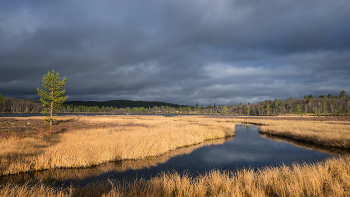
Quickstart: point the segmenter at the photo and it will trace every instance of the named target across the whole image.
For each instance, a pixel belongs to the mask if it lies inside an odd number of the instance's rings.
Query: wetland
[[[36,119],[21,118],[13,119],[3,118],[2,128],[7,128],[6,135],[2,135],[2,145],[8,142],[22,154],[20,158],[16,158],[13,149],[7,148],[7,154],[2,153],[2,161],[1,192],[9,192],[16,187],[21,188],[32,194],[59,194],[73,196],[90,193],[93,186],[98,187],[97,191],[113,196],[117,194],[128,196],[130,190],[134,191],[136,196],[140,196],[145,192],[151,196],[165,194],[169,195],[184,196],[189,192],[194,195],[201,194],[232,194],[238,192],[261,192],[268,196],[269,192],[276,192],[279,186],[274,183],[263,186],[260,179],[273,172],[277,176],[280,171],[289,171],[289,178],[295,179],[295,171],[306,170],[305,174],[323,167],[329,169],[330,165],[348,171],[341,176],[349,176],[347,161],[348,149],[337,146],[331,148],[304,142],[300,140],[272,134],[265,132],[271,130],[271,126],[287,125],[292,123],[283,121],[283,125],[276,121],[249,120],[251,124],[264,125],[259,127],[251,125],[246,125],[247,120],[241,119],[226,119],[222,117],[207,117],[193,116],[189,117],[109,116],[107,117],[63,117],[51,132],[44,132],[44,124],[40,135],[29,129],[18,129],[22,134],[14,134],[10,130],[21,126],[23,121],[31,121],[34,126]],[[248,174],[250,181],[260,183],[248,191],[238,177],[247,179]],[[211,189],[213,183],[202,185],[205,180],[213,182],[213,178],[222,184],[217,191]],[[349,181],[339,180],[341,188],[336,190],[341,193],[345,192]],[[342,138],[347,135],[346,130],[349,125],[345,122],[337,123],[321,123],[343,125]],[[161,185],[175,183],[169,188],[158,188],[155,194],[155,182]],[[187,180],[193,185],[186,186],[187,190],[180,189]],[[13,123],[11,128],[6,127],[4,122]],[[197,191],[195,187],[204,187],[202,191]],[[307,124],[319,125],[320,123],[307,122]],[[278,187],[267,191],[267,185],[271,188]],[[41,128],[39,121],[36,128]],[[109,155],[106,151],[114,153]],[[74,163],[68,159],[73,158]],[[54,157],[52,151],[56,151]],[[331,188],[328,192],[334,192]],[[226,185],[229,181],[231,186]]]

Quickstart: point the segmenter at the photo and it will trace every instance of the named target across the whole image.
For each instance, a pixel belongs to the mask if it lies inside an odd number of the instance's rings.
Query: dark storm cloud
[[[155,100],[184,104],[216,104],[252,103],[268,99],[292,97],[301,97],[306,94],[338,94],[342,89],[350,93],[349,80],[350,64],[350,3],[346,0],[295,1],[279,0],[270,0],[262,2],[240,1],[222,1],[216,2],[207,0],[195,1],[138,1],[8,1],[0,2],[0,90],[1,95],[22,98],[36,98],[36,87],[40,86],[43,75],[55,68],[62,77],[67,75],[66,92],[70,100],[110,100],[114,99]]]

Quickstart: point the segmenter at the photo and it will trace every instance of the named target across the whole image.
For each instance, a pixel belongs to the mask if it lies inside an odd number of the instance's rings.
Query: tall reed
[[[234,135],[234,129],[235,125],[231,122],[218,122],[214,119],[204,119],[200,117],[170,117],[148,116],[129,116],[85,117],[79,117],[79,121],[93,122],[99,124],[118,123],[118,125],[110,128],[100,128],[69,131],[65,133],[54,135],[51,139],[45,136],[20,138],[15,137],[0,140],[0,175],[12,174],[22,172],[65,167],[84,167],[91,166],[115,160],[136,159],[140,159],[160,155],[180,147],[188,146],[212,139],[221,138]]]
[[[290,138],[296,140],[314,144],[330,148],[350,149],[350,123],[347,121],[320,121],[286,120],[271,120],[267,119],[234,119],[235,122],[239,122],[243,123],[259,125],[259,132],[262,133]]]
[[[348,196],[350,192],[350,158],[332,158],[320,163],[312,164],[295,164],[291,166],[269,167],[260,170],[256,172],[252,170],[227,171],[213,170],[196,177],[186,174],[182,174],[175,172],[168,172],[160,174],[150,180],[141,179],[132,181],[122,181],[110,180],[106,183],[95,183],[82,187],[71,187],[64,189],[54,189],[40,184],[32,187],[27,185],[19,186],[8,184],[0,187],[0,195],[3,196],[142,196],[146,197],[161,196],[243,196],[293,196],[297,197],[302,196],[318,196],[322,197],[331,196]]]

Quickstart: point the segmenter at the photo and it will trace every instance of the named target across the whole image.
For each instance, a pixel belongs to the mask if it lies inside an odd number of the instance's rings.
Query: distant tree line
[[[60,112],[64,113],[71,112],[93,112],[97,113],[99,112],[122,113],[179,113],[191,111],[195,111],[192,109],[195,108],[190,106],[172,105],[174,106],[178,106],[180,107],[163,106],[157,107],[159,106],[139,107],[127,107],[119,108],[111,106],[91,106],[68,104],[64,104],[58,108]],[[39,101],[30,100],[26,99],[19,99],[7,97],[3,98],[0,93],[0,112],[5,113],[41,113],[44,109]],[[155,103],[162,103],[160,102],[150,102],[152,106]],[[142,104],[144,105],[147,103],[145,102]],[[127,103],[133,103],[131,101]]]
[[[37,101],[30,100],[24,99],[19,99],[6,97],[4,98],[3,98],[0,93],[0,112],[7,113],[40,113],[45,108],[43,108],[41,103]]]
[[[67,112],[81,112],[85,113],[92,112],[129,113],[140,113],[153,114],[157,113],[168,114],[176,113],[213,114],[248,115],[260,115],[264,116],[284,114],[299,114],[312,113],[317,116],[324,115],[341,115],[350,114],[350,98],[347,96],[345,91],[342,91],[339,96],[333,96],[329,94],[327,96],[321,95],[317,97],[313,95],[305,95],[303,99],[295,99],[291,98],[279,100],[267,100],[257,103],[252,104],[226,105],[217,105],[217,104],[205,106],[199,106],[198,102],[195,106],[160,106],[138,107],[124,107],[120,108],[111,106],[92,106],[68,104],[64,104],[59,108],[60,112],[66,113]],[[42,104],[37,101],[22,99],[16,99],[7,97],[3,98],[0,93],[0,112],[9,113],[40,113],[43,109]]]
[[[238,105],[221,106],[217,106],[216,104],[198,108],[198,103],[197,106],[198,113],[213,114],[220,114],[227,113],[223,108],[228,108],[228,114],[239,115],[272,115],[292,113],[298,114],[307,113],[312,113],[316,115],[321,115],[319,114],[328,115],[339,115],[350,114],[350,98],[347,96],[345,91],[342,91],[339,96],[333,96],[329,93],[327,96],[321,95],[317,98],[313,95],[305,95],[303,99],[295,99],[291,98],[280,100],[266,100],[259,103],[242,105],[241,103]]]
[[[65,105],[61,108],[61,112],[100,112],[121,113],[145,113],[149,114],[160,113],[180,113],[184,111],[188,112],[189,111],[193,111],[193,107],[189,106],[179,106],[178,108],[167,106],[163,106],[157,107],[159,106],[147,107],[131,107],[119,108],[111,106],[101,106],[103,107],[98,106],[94,106],[76,105],[71,104],[69,105]]]
[[[67,101],[64,103],[68,105],[72,104],[76,106],[80,106],[78,105],[85,106],[90,106],[94,107],[96,106],[100,108],[105,107],[111,107],[124,108],[128,107],[133,108],[137,107],[140,108],[140,107],[147,108],[151,107],[152,108],[158,106],[165,106],[179,108],[180,106],[185,107],[187,107],[183,105],[179,105],[170,103],[166,103],[157,101],[140,101],[122,100],[113,100],[109,101]]]

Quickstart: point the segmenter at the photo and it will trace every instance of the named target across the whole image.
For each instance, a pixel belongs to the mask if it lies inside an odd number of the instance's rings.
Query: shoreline
[[[315,141],[315,135],[311,139],[309,134],[300,135],[300,131],[296,136],[291,130],[295,129],[295,125],[295,124],[299,124],[298,121],[282,120],[283,121],[264,119],[249,119],[251,120],[235,118],[228,122],[223,120],[223,119],[211,117],[214,122],[221,124],[225,122],[234,125],[235,123],[246,124],[251,124],[259,127],[259,133],[274,137],[278,137],[282,138],[286,141],[290,140],[296,142],[304,143],[316,146],[327,150],[338,149],[338,152],[342,151],[349,152],[350,147],[340,146],[334,143],[328,143],[329,139],[326,139]],[[184,148],[193,145],[200,144],[209,140],[218,139],[234,136],[234,133],[228,134],[226,133],[220,136],[217,135],[209,137],[203,137],[199,140],[193,141],[193,140],[186,143],[178,144],[160,152],[150,154],[135,156],[123,156],[125,157],[120,156],[108,159],[93,160],[89,159],[80,163],[71,163],[71,165],[64,164],[58,165],[49,161],[49,165],[41,164],[40,166],[27,168],[18,169],[14,171],[8,171],[6,174],[3,170],[0,176],[5,176],[11,174],[16,174],[51,169],[63,169],[86,168],[91,167],[109,162],[113,162],[122,161],[142,159],[160,156],[176,149]],[[131,120],[127,123],[129,124],[142,118],[149,118],[151,119],[146,121],[151,121],[156,118],[152,116],[118,116],[118,118]],[[178,119],[192,124],[197,123],[191,119],[201,119],[201,116],[193,117],[186,117],[173,117],[175,122]],[[290,126],[294,126],[286,130],[278,131],[279,127],[287,122]],[[325,122],[307,122],[312,126],[316,124],[336,124],[332,122]],[[78,117],[78,122],[87,122],[83,118],[90,120],[90,117]],[[111,128],[106,127],[102,127],[103,130],[109,130],[109,134],[111,134]],[[109,117],[103,117],[95,116],[101,120],[111,118]],[[25,118],[21,117],[16,119],[30,120],[32,117]],[[72,120],[72,116],[66,116],[65,119]],[[73,130],[72,133],[80,132],[80,130]],[[103,120],[101,123],[95,123],[98,125],[103,124]],[[344,125],[345,127],[350,129],[350,126]],[[347,134],[348,139],[350,139],[350,135]],[[132,126],[139,126],[137,123]],[[89,130],[93,130],[97,128],[88,129]],[[207,116],[204,120],[208,120]],[[34,118],[38,120],[38,117]],[[279,122],[279,124],[275,123]]]
[[[76,187],[71,185],[63,188],[52,188],[49,183],[43,182],[34,185],[26,184],[22,185],[10,184],[0,185],[0,196],[67,196],[144,196],[148,197],[159,196],[234,196],[240,197],[245,196],[338,196],[346,196],[350,191],[350,157],[347,158],[331,158],[314,164],[298,163],[288,166],[283,165],[279,167],[267,167],[258,171],[254,171],[250,169],[240,170],[236,172],[216,170],[211,170],[201,174],[196,177],[192,177],[187,174],[180,174],[176,172],[164,172],[149,180],[140,179],[119,181],[114,179],[109,179],[105,182],[98,182],[89,184],[83,187]]]
[[[77,124],[80,125],[87,121],[93,121],[97,126],[107,124],[107,126],[81,130],[71,130],[61,133],[53,134],[49,137],[45,136],[23,137],[25,138],[12,137],[0,140],[0,149],[2,149],[0,160],[3,166],[0,175],[5,176],[11,174],[17,174],[21,172],[29,172],[48,169],[67,168],[84,168],[99,165],[111,161],[116,161],[133,160],[159,156],[173,150],[198,144],[214,139],[218,139],[227,137],[231,137],[235,135],[234,129],[235,125],[231,123],[221,124],[214,120],[202,122],[198,116],[196,121],[191,117],[175,117],[171,118],[148,116],[120,116],[116,117],[78,117]],[[117,122],[120,123],[109,127],[108,124]],[[33,118],[17,118],[25,121]],[[71,120],[73,118],[68,116],[65,119]],[[23,159],[22,154],[29,155]],[[36,147],[42,147],[39,151]],[[17,151],[20,155],[16,156]]]
[[[282,120],[256,119],[235,119],[234,122],[239,122],[243,124],[251,124],[259,127],[259,133],[265,134],[278,137],[282,137],[301,142],[316,145],[327,149],[336,148],[343,150],[348,151],[350,150],[350,123],[346,121],[312,121],[314,120],[308,121]]]
[[[97,182],[81,187],[71,185],[66,188],[52,188],[48,183],[43,182],[33,185],[23,184],[25,185],[7,184],[0,185],[0,195],[9,196],[83,196],[87,195],[98,196],[127,196],[133,193],[133,196],[205,196],[209,195],[218,196],[295,196],[343,196],[350,192],[350,157],[346,155],[343,157],[335,157],[314,163],[295,163],[288,166],[282,165],[278,167],[264,167],[256,171],[249,169],[234,171],[224,171],[215,169],[201,174],[194,178],[185,173],[181,174],[176,172],[166,172],[159,174],[149,180],[126,180],[120,181],[113,179],[109,179],[108,182]],[[281,140],[288,143],[300,143],[301,147],[303,140],[294,141],[292,137],[280,137],[281,134],[288,132],[293,131],[296,136],[307,137],[318,135],[324,140],[334,140],[340,137],[348,136],[350,124],[348,122],[332,121],[304,121],[282,120],[271,120],[265,119],[251,120],[235,118],[228,122],[224,119],[220,118],[199,117],[185,117],[161,118],[169,124],[175,122],[175,130],[181,129],[199,124],[204,120],[207,127],[211,125],[211,129],[224,127],[217,127],[224,124],[250,124],[259,126],[259,134],[263,137],[278,138],[273,140]],[[147,117],[146,120],[142,120],[145,116],[126,117],[119,117],[118,121],[126,121],[124,126],[130,124],[133,120],[135,128],[151,128],[161,122],[153,123],[154,119],[159,117]],[[132,132],[133,130],[127,127],[121,127],[111,132]],[[321,150],[332,152],[330,147],[319,146]],[[143,125],[143,121],[152,121],[152,124],[147,127]],[[106,123],[108,117],[100,118],[100,124]],[[270,135],[265,133],[266,130],[271,132],[275,131],[277,135]],[[108,127],[101,129],[110,133]],[[84,135],[92,135],[95,133],[87,132]],[[336,136],[334,130],[342,134]],[[315,149],[315,146],[311,145],[307,148]],[[78,121],[85,121],[81,117]],[[196,144],[203,144],[205,140]],[[155,156],[154,159],[162,156]],[[328,133],[332,135],[325,135]]]

